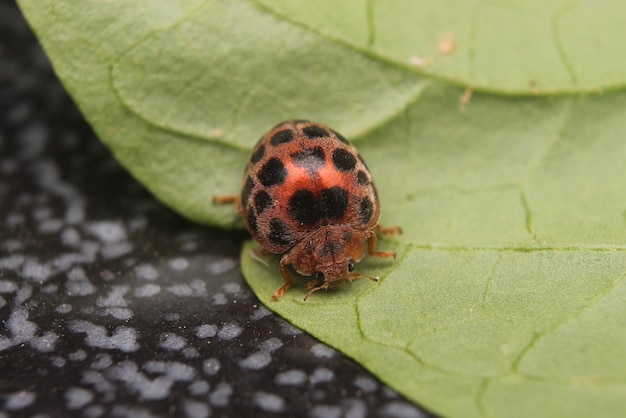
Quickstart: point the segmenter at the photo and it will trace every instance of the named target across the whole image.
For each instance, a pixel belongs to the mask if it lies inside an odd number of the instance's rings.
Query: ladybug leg
[[[303,300],[306,301],[312,293],[316,292],[316,291],[324,289],[324,290],[328,289],[329,285],[329,282],[324,281],[326,282],[323,283],[319,286],[315,287],[307,285],[307,289],[310,289],[306,295],[305,296]],[[313,281],[309,283],[310,284],[314,283],[313,282]]]
[[[381,226],[380,224],[376,226],[376,232],[380,233],[381,235],[390,236],[394,236],[402,234],[403,232],[402,228],[398,226],[386,227]]]
[[[270,253],[261,247],[255,247],[251,252],[251,257],[256,261],[266,266],[267,267],[269,267],[269,265],[265,258],[269,255],[270,255]]]
[[[347,277],[347,280],[351,282],[362,278],[366,278],[374,282],[378,282],[378,278],[376,277],[371,276],[359,273],[353,272],[357,274],[352,274]]]
[[[288,254],[284,254],[280,261],[280,272],[284,279],[285,283],[279,288],[275,291],[272,297],[277,300],[281,298],[286,291],[290,288],[293,282],[292,276],[287,267],[291,262],[290,258],[289,258]]]
[[[224,196],[213,196],[212,201],[213,203],[220,204],[236,204],[238,199],[239,199],[239,196],[233,195],[228,195]]]
[[[396,258],[396,253],[391,251],[377,251],[375,250],[377,242],[377,237],[374,232],[370,232],[368,243],[368,254],[378,257],[385,258]]]
[[[222,196],[213,196],[212,201],[214,204],[218,204],[222,205],[227,204],[233,204],[237,212],[241,213],[242,209],[240,203],[240,196],[236,195],[226,195]]]

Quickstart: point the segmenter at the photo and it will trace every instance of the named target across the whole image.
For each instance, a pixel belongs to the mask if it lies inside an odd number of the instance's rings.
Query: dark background
[[[299,331],[263,308],[244,282],[239,267],[239,251],[247,235],[215,230],[187,221],[158,203],[121,168],[97,139],[53,73],[45,56],[14,2],[1,1],[0,14],[0,418],[15,416],[57,417],[73,416],[92,417],[110,416],[257,417],[269,416],[302,417],[421,417],[427,415],[395,393],[349,359]]]

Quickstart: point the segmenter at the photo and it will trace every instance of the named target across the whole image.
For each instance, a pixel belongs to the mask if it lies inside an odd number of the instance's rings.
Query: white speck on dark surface
[[[192,280],[189,286],[193,291],[193,295],[196,296],[204,296],[208,295],[208,292],[206,284],[207,283],[202,280],[198,279],[193,279],[195,280]]]
[[[204,381],[195,381],[188,386],[188,391],[191,396],[195,396],[204,395],[208,393],[210,389],[210,385],[208,382]]]
[[[183,409],[185,413],[187,418],[207,418],[211,415],[211,411],[208,405],[202,402],[187,399],[183,401]]]
[[[103,243],[107,244],[120,242],[127,240],[127,235],[124,227],[119,222],[100,221],[98,222],[87,222],[84,226],[85,231],[89,234],[100,240]]]
[[[161,291],[161,287],[159,285],[153,284],[146,284],[135,289],[134,294],[137,297],[143,298],[145,297],[149,297],[153,296],[157,294]]]
[[[63,358],[59,356],[54,356],[50,358],[50,364],[54,367],[61,367],[65,366],[67,362],[66,359]]]
[[[262,391],[258,391],[253,396],[254,402],[258,407],[264,411],[268,412],[277,413],[282,412],[285,408],[285,403],[283,399],[275,394],[269,393]]]
[[[129,254],[133,250],[133,246],[130,243],[123,242],[119,243],[111,243],[107,244],[102,247],[101,252],[102,256],[106,259],[114,259]]]
[[[100,307],[124,307],[129,305],[129,303],[124,297],[130,290],[129,286],[120,285],[118,286],[112,286],[106,297],[102,298],[98,298],[96,304]]]
[[[109,334],[103,326],[96,325],[88,321],[80,320],[76,320],[69,323],[68,329],[72,332],[86,334],[85,343],[89,346],[97,348],[112,349],[117,349],[126,352],[132,352],[139,349],[139,345],[137,342],[137,333],[135,329],[124,326],[118,326]]]
[[[223,274],[233,269],[237,266],[237,262],[231,258],[225,258],[218,260],[211,263],[207,266],[207,272],[212,276]]]
[[[298,386],[304,384],[307,380],[308,376],[304,371],[300,370],[289,370],[284,372],[278,373],[275,378],[275,382],[279,385],[285,385]]]
[[[69,360],[74,361],[82,361],[86,359],[87,355],[87,354],[84,350],[80,349],[74,352],[70,353],[69,352],[68,358]]]
[[[283,320],[281,320],[279,324],[281,329],[281,333],[288,336],[292,336],[302,334],[302,331],[295,327],[289,323]]]
[[[316,385],[322,383],[326,383],[332,381],[334,378],[334,372],[326,367],[321,367],[314,370],[313,374],[310,376],[310,380],[311,384]]]
[[[79,267],[75,267],[71,269],[67,275],[68,276],[68,280],[65,285],[66,291],[69,296],[83,296],[90,295],[96,292],[95,286],[89,281],[83,268]]]
[[[81,413],[86,418],[99,418],[105,415],[105,409],[103,406],[99,405],[92,405],[83,409]]]
[[[79,245],[81,240],[80,233],[74,228],[68,228],[63,230],[60,236],[62,244],[69,247],[75,247]]]
[[[226,284],[222,286],[222,288],[226,294],[234,294],[240,292],[241,292],[242,288],[238,283],[226,283]]]
[[[258,352],[250,355],[242,360],[241,359],[240,366],[246,369],[256,370],[261,369],[268,365],[271,361],[271,357],[270,353],[264,352]]]
[[[170,293],[180,297],[187,297],[192,296],[194,292],[192,288],[188,285],[184,284],[175,284],[177,285],[170,286],[165,289]]]
[[[217,375],[221,368],[221,364],[218,358],[211,358],[206,360],[205,360],[203,364],[203,369],[204,373],[210,376],[214,376]]]
[[[172,333],[165,333],[160,335],[160,341],[159,345],[163,348],[169,350],[176,350],[174,351],[180,350],[186,346],[186,340],[182,337]]]
[[[176,321],[180,320],[180,314],[179,314],[175,312],[171,312],[166,314],[165,313],[164,320],[172,322],[172,321]]]
[[[147,372],[164,374],[175,381],[191,381],[195,376],[195,371],[192,367],[180,362],[149,361],[144,364],[142,368]]]
[[[224,340],[230,340],[238,337],[244,331],[238,324],[234,323],[227,323],[221,327],[218,331],[218,337]]]
[[[148,280],[152,281],[157,279],[160,275],[157,269],[152,265],[147,263],[143,263],[135,266],[135,273],[137,277],[144,280]]]
[[[218,294],[214,294],[212,298],[212,304],[215,305],[226,305],[228,302],[228,300],[226,296],[222,293],[216,293]]]
[[[428,416],[414,406],[406,402],[396,401],[391,401],[382,407],[379,412],[380,416],[384,418],[424,418]]]
[[[85,418],[134,417],[301,417],[329,414],[339,410],[341,418],[427,416],[341,354],[309,337],[261,305],[242,278],[238,260],[245,235],[215,230],[183,219],[160,204],[113,159],[109,151],[100,143],[54,75],[47,60],[13,2],[0,2],[0,175],[0,418],[19,416],[42,418],[77,416]],[[113,106],[103,94],[103,109]],[[95,83],[101,75],[89,73]],[[116,13],[100,18],[115,19]]]
[[[179,258],[175,258],[168,261],[168,264],[173,270],[180,271],[187,269],[189,267],[189,263],[187,259],[180,257]]]
[[[63,314],[68,313],[72,311],[72,305],[71,305],[67,303],[63,303],[56,307],[55,312]]]
[[[9,393],[4,396],[5,400],[4,407],[5,410],[18,410],[23,409],[31,405],[35,401],[36,395],[32,392],[23,390],[15,393]]]
[[[94,360],[91,365],[90,368],[97,370],[103,370],[111,366],[113,362],[113,361],[110,355],[106,353],[99,353],[95,356]]]
[[[345,418],[363,418],[367,416],[367,405],[360,399],[353,399],[346,402],[346,407]]]
[[[49,266],[42,264],[35,260],[31,259],[26,259],[22,267],[21,276],[34,282],[43,282],[47,280],[52,273]]]
[[[17,290],[17,286],[14,282],[7,280],[0,280],[0,293],[12,293],[16,291]]]
[[[18,254],[2,258],[0,258],[0,268],[8,270],[12,270],[15,271],[19,269],[23,264],[25,260],[25,256]]]
[[[189,346],[182,349],[181,352],[186,359],[190,359],[199,357],[199,353],[197,349],[194,347],[189,347]]]
[[[354,385],[359,389],[365,393],[372,393],[378,389],[378,384],[376,380],[372,378],[365,376],[357,376],[354,381]]]
[[[212,324],[203,324],[195,328],[195,333],[198,338],[209,338],[214,337],[217,333],[217,326]]]
[[[213,392],[209,393],[209,400],[211,404],[217,407],[223,407],[228,406],[229,402],[230,402],[230,398],[233,394],[233,390],[230,384],[224,383],[219,383]]]
[[[67,404],[67,409],[73,410],[80,409],[84,407],[92,401],[94,397],[92,392],[88,390],[82,388],[76,387],[71,387],[65,392],[65,396]]]
[[[268,309],[263,306],[258,306],[253,312],[250,316],[250,320],[256,321],[261,319],[269,315],[271,315],[271,313]]]
[[[267,340],[266,340],[261,343],[260,350],[265,351],[272,352],[282,347],[283,343],[280,339],[276,338],[271,338]]]
[[[320,343],[321,344],[316,344],[311,348],[311,352],[317,357],[322,358],[330,358],[334,356],[336,352],[331,348],[325,345]]]

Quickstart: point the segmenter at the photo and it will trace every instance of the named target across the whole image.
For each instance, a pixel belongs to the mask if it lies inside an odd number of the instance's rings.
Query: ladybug
[[[252,152],[245,170],[240,196],[216,196],[213,200],[218,203],[234,203],[237,210],[243,217],[249,231],[263,249],[257,255],[265,253],[282,254],[280,270],[285,283],[275,291],[272,298],[279,299],[291,287],[293,280],[288,268],[290,264],[299,274],[315,277],[307,286],[306,300],[312,293],[336,284],[361,278],[378,279],[355,272],[355,266],[367,253],[376,257],[395,258],[395,251],[375,251],[377,240],[376,231],[383,233],[401,233],[401,228],[382,228],[378,226],[380,207],[378,195],[371,175],[365,163],[354,147],[341,135],[323,124],[302,120],[291,120],[276,125],[259,140]]]

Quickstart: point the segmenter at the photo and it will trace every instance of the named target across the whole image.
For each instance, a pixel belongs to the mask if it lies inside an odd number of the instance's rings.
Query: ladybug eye
[[[320,280],[318,281],[324,280],[324,274],[322,272],[318,271],[319,272],[315,272],[314,276],[316,280]]]
[[[349,272],[350,272],[354,271],[355,267],[355,262],[353,260],[349,260],[348,263],[347,267]]]

